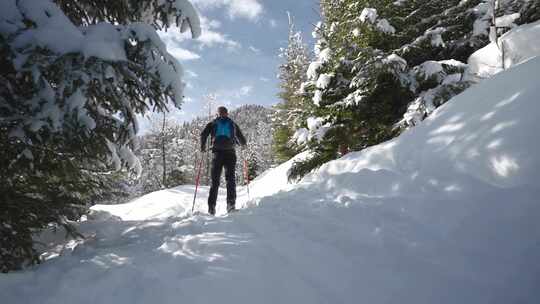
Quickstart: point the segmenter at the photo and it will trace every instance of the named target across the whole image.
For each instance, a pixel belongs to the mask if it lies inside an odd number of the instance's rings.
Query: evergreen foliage
[[[289,14],[289,25],[288,44],[286,48],[280,49],[280,57],[284,61],[279,67],[280,92],[278,95],[281,101],[273,108],[277,111],[273,117],[273,138],[274,142],[273,149],[276,158],[278,162],[282,162],[286,161],[295,155],[300,151],[300,147],[296,146],[291,139],[294,135],[295,131],[307,117],[303,117],[311,103],[307,103],[300,93],[301,86],[306,80],[306,74],[310,59],[310,55],[300,33],[295,30],[293,20]]]
[[[140,147],[136,152],[143,168],[141,177],[137,181],[137,186],[134,192],[140,195],[159,190],[184,184],[187,182],[186,175],[187,168],[184,160],[185,156],[186,143],[184,139],[180,138],[181,130],[181,125],[163,115],[152,120],[149,133],[140,139]]]
[[[139,174],[140,168],[132,150],[137,130],[135,115],[144,113],[152,107],[155,111],[164,111],[168,103],[181,106],[183,85],[180,76],[181,66],[168,54],[155,29],[164,29],[174,24],[186,31],[193,24],[192,31],[195,36],[200,33],[199,21],[190,3],[184,0],[170,1],[55,1],[24,1],[6,0],[0,15],[0,146],[3,155],[0,164],[0,271],[7,272],[39,261],[38,253],[33,246],[32,235],[48,225],[62,225],[72,235],[77,235],[70,222],[78,219],[92,203],[117,193],[118,170],[126,165]]]
[[[243,163],[240,159],[247,159],[249,168],[249,179],[252,180],[275,164],[275,156],[272,149],[273,145],[272,128],[272,123],[271,119],[275,111],[259,105],[244,105],[230,112],[230,116],[240,127],[247,140],[247,145],[244,150],[239,152],[239,159],[237,166],[237,173],[242,172]],[[242,174],[237,174],[237,180],[243,184],[246,182]]]

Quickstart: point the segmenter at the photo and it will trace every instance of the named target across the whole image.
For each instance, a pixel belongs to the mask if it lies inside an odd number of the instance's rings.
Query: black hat
[[[222,106],[221,106],[217,108],[217,112],[220,114],[224,114],[228,113],[228,111],[226,107]]]

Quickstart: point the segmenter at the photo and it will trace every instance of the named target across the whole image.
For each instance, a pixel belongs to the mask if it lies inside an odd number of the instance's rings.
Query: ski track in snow
[[[457,299],[470,303],[509,303],[493,296],[495,283],[504,289],[506,279],[523,277],[505,267],[490,268],[494,262],[503,262],[514,254],[513,250],[490,254],[481,251],[473,234],[477,225],[489,224],[490,217],[479,223],[474,211],[450,237],[415,219],[413,214],[386,205],[410,207],[416,203],[398,198],[366,198],[350,202],[348,207],[323,200],[315,201],[316,189],[299,189],[289,193],[281,193],[261,199],[260,206],[243,209],[232,215],[207,216],[201,215],[132,221],[120,221],[116,219],[90,220],[80,224],[82,233],[95,236],[59,257],[29,271],[10,274],[0,282],[7,303],[56,303],[210,303],[216,301],[223,303],[402,303],[451,303]],[[513,246],[519,243],[507,240],[504,235],[515,231],[503,228],[487,235],[500,240],[485,241],[487,245]],[[534,200],[529,200],[528,206],[516,215],[522,220],[535,216],[538,210]],[[207,188],[203,187],[198,205],[204,208]],[[490,208],[500,208],[502,213],[512,210],[497,203]],[[504,192],[508,200],[516,199],[518,193]],[[444,201],[439,204],[468,204],[473,202]],[[534,275],[531,269],[522,265],[519,270]],[[452,239],[467,246],[453,247]],[[245,196],[241,191],[238,202],[245,202]],[[495,277],[486,283],[486,273]],[[187,190],[180,198],[191,197]],[[482,213],[485,206],[478,206],[477,212]],[[529,215],[521,213],[527,210],[536,211]],[[531,286],[524,285],[523,291],[530,291]],[[298,201],[283,201],[294,196]],[[540,251],[532,247],[531,255]],[[225,203],[222,194],[218,202]],[[453,294],[460,289],[464,294]],[[446,293],[447,300],[439,298]],[[437,215],[440,211],[429,210]],[[472,252],[459,252],[468,249]]]

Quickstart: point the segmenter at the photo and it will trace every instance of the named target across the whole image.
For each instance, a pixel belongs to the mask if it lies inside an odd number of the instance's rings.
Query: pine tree
[[[77,234],[70,222],[78,219],[88,206],[101,197],[105,197],[115,184],[115,171],[127,165],[140,175],[140,166],[132,151],[137,130],[136,115],[143,114],[149,110],[165,111],[168,105],[181,106],[184,85],[181,79],[181,66],[166,50],[155,30],[177,25],[184,31],[190,29],[195,37],[200,34],[199,20],[192,5],[187,0],[147,1],[122,0],[114,1],[83,0],[79,1],[25,1],[5,0],[0,17],[0,79],[0,148],[3,154],[0,164],[0,191],[2,198],[0,212],[0,271],[9,271],[40,260],[33,246],[32,235],[49,224],[62,225],[73,235]]]
[[[324,19],[314,31],[318,40],[315,47],[316,59],[310,65],[308,72],[308,81],[304,85],[306,98],[314,104],[311,116],[304,124],[304,139],[308,139],[308,146],[313,153],[310,159],[295,164],[290,172],[290,179],[298,178],[327,161],[334,159],[347,150],[359,150],[390,138],[396,134],[392,126],[402,114],[406,106],[409,93],[402,87],[400,77],[403,67],[400,61],[388,59],[387,54],[397,46],[391,19],[386,15],[393,1],[363,1],[342,0],[338,1],[321,1],[321,9]]]
[[[531,22],[539,9],[521,1],[502,1],[494,14],[490,7],[492,0],[461,1],[457,0],[450,1],[430,0],[406,1],[321,0],[322,21],[315,30],[317,40],[315,48],[316,58],[308,68],[308,80],[303,86],[306,99],[314,105],[309,116],[297,132],[296,140],[306,143],[312,152],[310,158],[292,165],[289,178],[297,179],[324,163],[352,150],[360,150],[396,136],[403,130],[420,122],[436,108],[468,87],[473,81],[466,73],[466,60],[473,52],[489,42],[489,28],[492,17],[519,11],[524,20],[518,19],[514,22]]]
[[[142,175],[137,180],[134,186],[134,191],[136,195],[140,195],[162,189],[178,186],[187,182],[186,174],[185,151],[186,146],[184,141],[181,137],[181,130],[182,126],[172,119],[163,114],[152,118],[149,132],[140,138],[141,146],[136,153],[141,162],[142,168]]]
[[[246,148],[239,151],[236,172],[243,172],[244,160],[247,160],[249,168],[249,178],[252,180],[273,165],[275,161],[272,149],[273,147],[272,127],[271,117],[274,117],[274,111],[259,105],[244,105],[230,112],[230,116],[240,127],[248,143]],[[245,184],[246,182],[243,174],[237,174],[237,179],[241,184]]]
[[[278,95],[281,100],[275,107],[276,112],[273,118],[273,124],[274,152],[278,161],[283,162],[289,159],[299,152],[299,147],[289,140],[293,137],[295,131],[304,119],[303,115],[309,105],[305,103],[300,93],[302,83],[306,81],[306,74],[310,59],[310,55],[302,38],[301,33],[295,30],[293,19],[289,13],[289,28],[288,43],[287,47],[280,50],[280,58],[285,61],[279,66],[279,75],[281,92]]]

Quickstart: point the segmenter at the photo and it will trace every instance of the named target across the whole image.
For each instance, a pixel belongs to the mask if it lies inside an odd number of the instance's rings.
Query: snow
[[[392,53],[392,54],[386,57],[383,61],[385,63],[392,64],[396,64],[399,68],[399,69],[403,71],[407,66],[407,61],[401,57],[394,53]]]
[[[313,80],[317,79],[318,75],[318,71],[323,65],[324,64],[320,61],[315,61],[311,62],[308,68],[307,73],[308,79]]]
[[[15,32],[20,28],[23,27],[22,21],[22,17],[17,7],[15,0],[9,0],[5,1],[0,1],[0,12],[3,12],[0,16],[0,33],[7,34],[11,34]]]
[[[323,96],[323,92],[322,91],[317,89],[314,94],[313,101],[314,105],[318,106],[317,107],[321,104]]]
[[[21,13],[26,18],[36,24],[36,28],[25,31],[17,36],[14,42],[14,46],[21,49],[31,46],[37,46],[49,49],[54,52],[61,54],[75,52],[79,52],[83,44],[84,36],[81,32],[63,13],[58,6],[51,2],[46,0],[21,0],[16,3]],[[12,17],[3,13],[1,19]]]
[[[540,55],[540,21],[523,25],[514,28],[503,35],[499,39],[499,45],[493,42],[472,54],[468,60],[469,68],[469,72],[482,78],[487,78],[503,70],[503,65],[505,69],[518,64],[537,56]],[[504,61],[503,63],[501,47],[504,51]]]
[[[180,24],[180,30],[182,33],[190,29],[193,38],[198,38],[202,35],[201,21],[199,17],[199,14],[195,8],[190,1],[186,0],[176,0],[168,2],[172,2],[172,6],[179,12],[181,12],[181,16],[175,21]],[[160,1],[163,3],[166,1]]]
[[[330,48],[326,48],[322,50],[321,50],[317,56],[317,57],[322,64],[323,62],[323,64],[327,62],[332,58],[331,50]]]
[[[296,130],[292,138],[292,141],[300,145],[305,144],[309,141],[313,139],[321,140],[326,133],[330,127],[329,123],[324,124],[324,119],[319,117],[307,117],[307,128],[300,128]]]
[[[511,14],[498,17],[495,19],[495,23],[497,27],[512,27],[516,26],[514,23],[514,21],[520,18],[520,13],[515,13]]]
[[[448,59],[450,60],[445,60],[437,61],[442,64],[456,67],[461,68],[466,68],[467,66],[468,65],[460,61],[453,59]]]
[[[326,89],[329,85],[331,81],[334,76],[332,73],[328,74],[329,73],[322,73],[324,74],[320,74],[316,84],[316,87],[320,89]]]
[[[442,85],[445,85],[458,82],[461,81],[462,77],[462,74],[460,73],[455,73],[453,74],[447,75],[444,79],[442,83]]]
[[[377,10],[373,8],[364,8],[361,13],[359,19],[361,20],[359,21],[365,22],[367,21],[371,23],[374,23],[378,17]]]
[[[463,81],[468,74],[462,73],[455,73],[449,74],[445,70],[445,66],[455,67],[465,71],[467,64],[461,62],[453,59],[448,60],[434,61],[427,61],[417,66],[413,67],[412,71],[406,77],[406,81],[409,85],[409,89],[415,93],[421,86],[421,82],[425,80],[432,79],[440,84],[419,93],[418,97],[408,105],[407,110],[401,121],[396,124],[398,126],[414,126],[421,122],[425,117],[433,112],[437,107],[441,99],[445,86],[457,83]]]
[[[425,79],[429,78],[436,74],[441,73],[443,70],[442,64],[440,62],[434,61],[426,61],[420,65],[414,67],[413,70],[416,74],[422,75]]]
[[[242,206],[247,207],[254,204],[258,204],[261,198],[278,194],[294,188],[294,184],[288,183],[287,174],[294,162],[305,160],[305,159],[310,156],[310,151],[305,151],[300,153],[286,162],[276,167],[266,171],[256,178],[253,181],[250,185],[250,197],[253,201],[247,201],[245,197],[240,202]],[[224,209],[222,213],[226,213]],[[241,191],[247,190],[246,188]]]
[[[118,61],[126,61],[124,42],[129,39],[131,34],[135,34],[141,42],[150,38],[156,45],[160,46],[160,50],[166,50],[163,44],[151,26],[141,23],[136,23],[125,26],[108,24],[104,22],[78,28],[66,17],[59,7],[50,0],[5,0],[0,7],[0,33],[9,34],[24,28],[23,16],[36,24],[35,28],[24,31],[17,35],[13,43],[18,49],[33,48],[37,46],[48,49],[58,54],[76,53],[81,52],[87,57],[96,57],[103,60]],[[182,14],[176,20],[180,25],[181,32],[191,29],[193,38],[199,37],[201,32],[198,14],[189,1],[185,0],[167,1]],[[160,5],[166,5],[163,0]]]
[[[220,189],[217,217],[190,214],[194,186],[183,186],[150,194],[124,205],[93,207],[94,213],[77,225],[87,239],[67,242],[46,233],[41,237],[49,249],[47,262],[30,270],[0,275],[0,292],[5,303],[219,303],[441,303],[537,303],[539,298],[540,214],[540,143],[537,135],[540,58],[532,58],[470,88],[441,106],[421,124],[391,141],[349,154],[320,168],[295,185],[286,183],[286,174],[294,159],[266,172],[250,184],[250,201],[245,186],[239,186],[238,205],[243,209],[233,215],[224,215],[224,189]],[[195,209],[204,212],[208,188],[201,187]]]
[[[196,11],[188,0],[163,0],[155,1],[144,7],[143,18],[144,22],[136,22],[128,24],[112,24],[104,22],[95,24],[76,26],[52,0],[5,0],[0,3],[0,33],[6,40],[14,54],[14,66],[17,71],[30,73],[36,86],[34,94],[23,103],[34,116],[19,122],[20,126],[13,127],[16,131],[10,132],[10,136],[26,136],[20,139],[30,142],[28,131],[36,132],[60,132],[69,117],[77,117],[80,124],[89,132],[94,131],[104,116],[108,119],[122,118],[117,120],[128,128],[128,132],[136,133],[137,127],[134,111],[145,112],[145,107],[133,108],[131,103],[123,97],[124,107],[123,112],[111,113],[84,94],[90,85],[96,86],[96,81],[101,83],[107,79],[113,84],[122,79],[142,76],[128,71],[131,67],[127,70],[123,68],[113,69],[114,63],[127,62],[126,49],[140,43],[135,55],[146,60],[139,68],[149,75],[158,75],[162,88],[167,93],[162,96],[172,100],[178,108],[182,102],[185,84],[182,80],[183,70],[179,63],[168,53],[165,46],[157,34],[154,27],[163,28],[164,24],[159,24],[162,17],[169,17],[168,24],[176,23],[182,32],[190,29],[194,37],[200,36],[200,21]],[[131,164],[137,173],[141,170],[131,151],[124,147],[109,147],[113,155],[109,157],[118,169],[121,162]],[[82,54],[84,60],[95,58],[102,61],[93,65],[94,69],[83,69],[70,74],[74,70],[93,62],[73,62],[74,67],[70,67],[70,61],[66,54]],[[47,69],[54,65],[61,67],[63,60],[65,70],[55,74],[54,80],[49,76],[43,77]],[[156,5],[166,6],[163,11],[168,12],[167,16],[154,16]],[[142,95],[149,94],[145,88],[136,93]],[[42,48],[46,50],[38,55],[34,51]],[[71,90],[75,83],[78,89]],[[101,67],[105,73],[98,73]],[[35,64],[29,61],[40,61]]]
[[[181,186],[176,188],[158,191],[146,195],[124,204],[112,205],[97,205],[91,208],[95,211],[94,216],[106,216],[111,217],[107,213],[124,221],[164,220],[169,217],[178,216],[182,217],[188,214],[191,210],[189,204],[191,195],[194,191],[194,186]],[[181,205],[180,202],[186,202]],[[201,207],[204,205],[201,202]],[[205,195],[203,193],[201,197]]]
[[[124,42],[122,39],[121,34],[114,25],[107,23],[100,23],[89,26],[85,29],[85,38],[82,47],[83,53],[86,58],[95,57],[105,60],[116,61],[123,61],[127,60],[124,47]]]
[[[425,33],[426,36],[430,36],[431,38],[431,45],[435,47],[441,46],[442,47],[446,46],[442,38],[442,32],[443,34],[446,30],[446,29],[442,27],[438,27],[432,30],[427,30]]]
[[[378,14],[376,9],[372,8],[364,8],[359,17],[360,22],[367,22],[375,25],[375,28],[384,33],[389,34],[394,34],[396,30],[389,22],[387,19],[382,18],[378,20]],[[359,35],[358,29],[354,29],[353,32],[354,37]]]
[[[381,19],[377,22],[376,26],[380,31],[389,34],[394,34],[396,31],[394,27],[385,19]]]
[[[137,177],[138,179],[141,175],[143,170],[139,159],[138,158],[131,149],[127,146],[122,146],[119,150],[119,155],[123,161],[124,160],[127,164],[128,168],[132,168],[134,170]]]
[[[300,128],[296,130],[292,138],[292,141],[297,144],[300,145],[306,144],[308,142],[309,136],[309,130],[305,128]]]
[[[473,74],[477,75],[482,78],[490,77],[495,74],[502,70],[502,66],[501,53],[496,43],[491,43],[486,46],[472,54],[468,59],[469,69],[468,71]]]
[[[88,130],[92,130],[96,127],[96,123],[93,118],[89,115],[87,111],[84,107],[86,100],[84,94],[78,88],[67,100],[68,111],[74,111],[77,113],[79,120]]]
[[[331,59],[331,51],[328,47],[324,49],[319,51],[317,55],[317,60],[312,61],[309,65],[308,67],[307,74],[309,80],[317,80],[319,76],[319,71],[323,66],[326,63]]]
[[[488,30],[490,26],[490,22],[487,20],[477,19],[473,24],[473,36],[477,36],[488,35]]]
[[[117,171],[121,169],[122,162],[121,159],[118,154],[118,149],[116,144],[108,140],[107,139],[106,143],[110,153],[109,160],[108,158],[109,163],[113,165]]]

